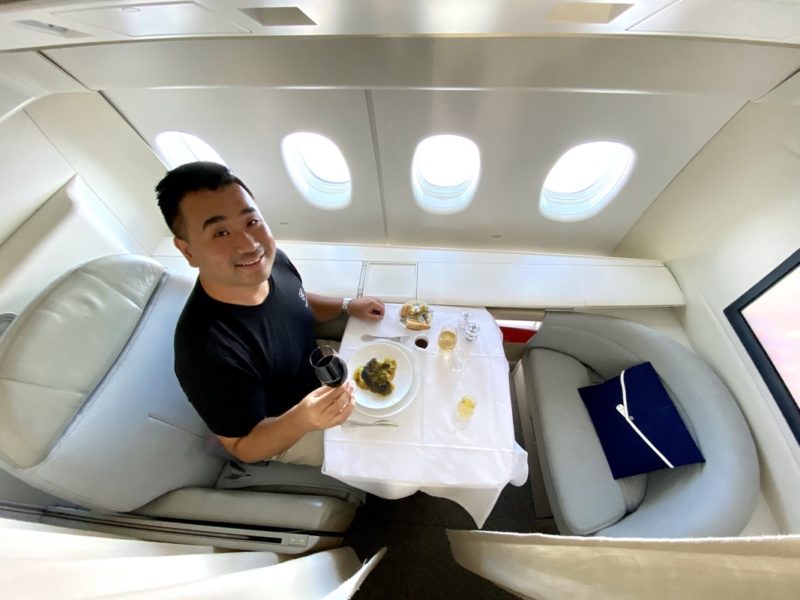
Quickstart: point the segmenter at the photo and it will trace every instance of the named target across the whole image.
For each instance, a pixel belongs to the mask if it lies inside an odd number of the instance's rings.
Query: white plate
[[[348,361],[348,368],[349,378],[352,380],[357,368],[362,367],[372,358],[379,360],[392,359],[397,362],[397,369],[393,379],[394,389],[390,395],[384,396],[360,388],[356,385],[354,392],[356,403],[356,408],[384,415],[407,397],[416,376],[414,357],[408,349],[400,344],[389,341],[374,341],[361,346]]]

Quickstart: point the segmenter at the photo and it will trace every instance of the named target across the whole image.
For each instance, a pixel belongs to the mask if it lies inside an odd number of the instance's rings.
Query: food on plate
[[[404,324],[406,328],[413,330],[422,330],[429,329],[433,316],[433,312],[425,302],[417,301],[409,301],[402,305],[400,312],[400,321]]]
[[[430,328],[429,324],[423,321],[412,320],[408,319],[404,324],[408,329],[418,331],[422,330],[426,330]]]
[[[370,391],[383,396],[388,396],[394,391],[394,385],[392,381],[396,372],[397,366],[396,360],[387,358],[380,361],[376,358],[372,358],[363,366],[357,368],[354,374],[354,379],[359,388]]]

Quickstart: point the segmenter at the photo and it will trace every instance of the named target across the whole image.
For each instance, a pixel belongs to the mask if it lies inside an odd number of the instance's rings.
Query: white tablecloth
[[[509,482],[518,486],[527,481],[527,453],[514,441],[508,366],[502,347],[502,334],[487,310],[472,308],[465,309],[435,306],[432,328],[423,332],[407,331],[399,321],[399,305],[388,304],[384,320],[379,323],[350,319],[339,351],[346,361],[363,342],[360,337],[365,333],[380,335],[411,335],[406,345],[414,356],[422,379],[418,394],[408,408],[391,418],[399,423],[398,427],[347,428],[338,427],[325,431],[325,455],[323,472],[358,488],[388,499],[402,498],[419,491],[453,500],[463,506],[481,528],[490,513],[501,491]],[[443,324],[455,323],[461,310],[468,310],[480,325],[481,333],[466,368],[460,373],[451,372],[440,354],[436,340]],[[478,404],[467,427],[461,430],[453,424],[457,404],[464,395],[472,396]],[[413,345],[413,338],[420,334],[428,335],[430,342],[427,349],[422,350]],[[354,411],[352,419],[366,421],[375,420]]]

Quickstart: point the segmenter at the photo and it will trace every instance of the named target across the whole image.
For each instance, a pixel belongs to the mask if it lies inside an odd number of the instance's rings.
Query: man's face
[[[249,288],[257,288],[267,280],[271,272],[276,250],[276,244],[270,230],[249,194],[236,183],[213,190],[203,190],[192,192],[184,196],[179,206],[182,238],[176,237],[174,242],[191,266],[199,268],[201,280],[207,292],[237,293]]]

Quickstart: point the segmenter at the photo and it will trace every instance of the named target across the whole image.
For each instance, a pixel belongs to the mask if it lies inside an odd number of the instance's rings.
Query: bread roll
[[[417,321],[412,319],[408,319],[405,324],[408,329],[417,331],[422,330],[426,330],[430,328],[430,325],[424,322]]]

